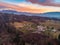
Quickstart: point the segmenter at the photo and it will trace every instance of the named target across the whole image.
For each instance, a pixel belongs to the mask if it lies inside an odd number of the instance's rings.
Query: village
[[[50,37],[50,38],[57,39],[59,38],[60,34],[60,29],[54,27],[53,25],[54,23],[48,25],[48,22],[47,25],[45,25],[42,23],[38,24],[38,25],[31,22],[27,22],[25,21],[23,22],[16,22],[12,25],[14,26],[19,30],[25,33],[36,33],[43,34]],[[56,21],[55,23],[57,24]],[[48,26],[51,25],[53,26]],[[49,23],[50,23],[50,22],[49,21]],[[11,22],[11,24],[12,24],[12,23]],[[45,24],[46,24],[46,23],[45,22]]]

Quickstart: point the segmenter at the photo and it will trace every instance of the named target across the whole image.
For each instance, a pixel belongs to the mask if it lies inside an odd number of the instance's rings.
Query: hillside
[[[52,28],[50,28],[50,27],[54,27],[55,29],[60,29],[60,20],[59,19],[55,19],[55,18],[39,17],[39,16],[16,15],[16,14],[0,13],[0,31],[1,33],[0,34],[1,38],[0,38],[0,45],[49,45],[49,44],[57,45],[59,41],[57,39],[55,40],[55,38],[53,39],[53,37],[51,37],[51,35],[47,35],[45,32],[45,31],[44,32],[39,32],[40,31],[40,28],[43,26],[43,27],[46,26],[47,31],[48,29],[52,29]],[[41,25],[41,27],[40,28],[36,28]],[[44,29],[45,30],[45,28]],[[40,42],[42,42],[40,43]],[[49,27],[49,28],[48,27]],[[50,37],[51,37],[51,38]],[[59,38],[58,38],[59,39]],[[29,39],[29,40],[28,40]]]

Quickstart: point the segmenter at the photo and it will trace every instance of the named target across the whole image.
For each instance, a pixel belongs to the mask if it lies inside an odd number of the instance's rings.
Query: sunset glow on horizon
[[[4,6],[8,8],[9,8],[22,12],[26,12],[35,13],[39,13],[52,12],[60,12],[60,4],[57,3],[60,2],[59,0],[50,0],[52,1],[46,0],[0,0],[0,7]],[[0,9],[2,9],[1,7]],[[39,1],[40,1],[40,2],[39,3]],[[54,2],[53,3],[53,1],[54,1]],[[47,2],[48,2],[48,3],[47,4]]]

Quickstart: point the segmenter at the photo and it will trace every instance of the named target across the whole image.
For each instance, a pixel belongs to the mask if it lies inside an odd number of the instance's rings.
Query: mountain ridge
[[[19,12],[15,10],[0,10],[1,13],[7,13],[12,14],[21,15],[32,16],[38,16],[45,17],[56,18],[60,19],[60,12],[53,12],[41,13],[33,13],[23,12]]]

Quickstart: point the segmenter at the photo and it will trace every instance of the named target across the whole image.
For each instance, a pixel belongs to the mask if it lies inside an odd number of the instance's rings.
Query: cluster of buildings
[[[58,39],[60,35],[60,31],[54,28],[50,29],[49,29],[45,26],[39,25],[38,27],[37,25],[37,30],[34,32],[32,33],[42,33],[48,31],[49,34],[50,32],[50,35],[49,36],[55,39]]]

